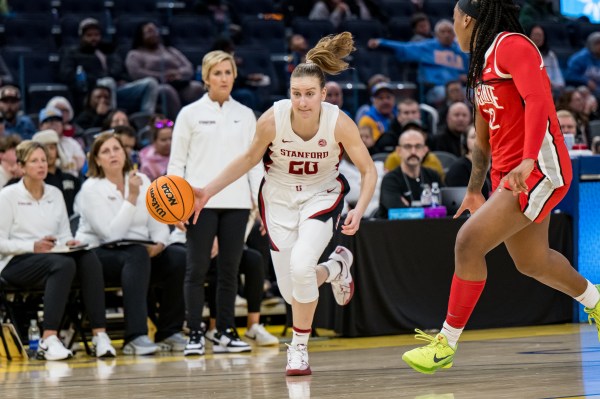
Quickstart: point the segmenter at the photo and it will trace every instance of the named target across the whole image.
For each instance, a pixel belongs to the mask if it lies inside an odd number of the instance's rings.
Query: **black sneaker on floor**
[[[205,341],[204,334],[200,331],[191,331],[188,342],[184,350],[184,356],[197,355],[201,356],[205,354]]]
[[[251,346],[247,343],[241,340],[235,328],[229,328],[222,332],[216,332],[215,338],[219,340],[219,344],[213,346],[213,353],[232,353],[251,352]]]

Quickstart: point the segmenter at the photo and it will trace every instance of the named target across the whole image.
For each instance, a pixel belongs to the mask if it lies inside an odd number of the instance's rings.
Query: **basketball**
[[[148,188],[146,195],[146,203],[147,209],[151,216],[158,221],[167,224],[173,224],[182,221],[188,220],[192,213],[194,208],[194,194],[191,186],[186,180],[179,176],[173,175],[166,175],[159,177],[152,182]]]

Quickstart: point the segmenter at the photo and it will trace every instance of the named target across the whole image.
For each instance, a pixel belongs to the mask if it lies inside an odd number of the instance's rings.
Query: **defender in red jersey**
[[[459,0],[454,10],[454,27],[461,50],[471,52],[467,85],[470,89],[469,98],[475,106],[476,144],[472,154],[473,167],[467,192],[456,217],[468,209],[472,215],[459,231],[455,247],[455,273],[452,283],[447,315],[440,333],[435,338],[417,330],[417,338],[430,343],[407,352],[402,357],[416,371],[431,374],[439,369],[452,367],[458,340],[483,290],[487,274],[485,255],[503,241],[520,272],[569,295],[584,305],[590,321],[595,320],[600,335],[600,286],[595,286],[576,272],[564,256],[548,247],[549,212],[566,195],[572,176],[570,160],[559,125],[552,99],[549,80],[539,51],[523,33],[518,20],[518,8],[512,0]],[[481,193],[490,160],[494,193],[487,202]]]

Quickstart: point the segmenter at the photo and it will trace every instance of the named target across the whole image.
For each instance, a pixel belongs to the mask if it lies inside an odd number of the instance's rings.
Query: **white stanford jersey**
[[[334,133],[339,111],[337,106],[325,102],[321,102],[321,111],[319,129],[317,133],[312,139],[305,141],[292,130],[291,121],[291,111],[292,107],[291,100],[285,99],[274,103],[274,112],[276,128],[276,136],[264,156],[265,178],[266,182],[274,182],[287,186],[317,185],[327,181],[334,181],[339,176],[338,167],[344,148],[335,140]]]

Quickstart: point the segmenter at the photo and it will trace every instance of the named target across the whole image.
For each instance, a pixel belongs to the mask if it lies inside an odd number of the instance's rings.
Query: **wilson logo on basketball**
[[[167,183],[166,183],[161,186],[161,188],[168,201],[170,206],[177,205],[178,203],[169,186]]]
[[[318,145],[321,147],[325,147],[327,145],[327,141],[325,139],[321,139],[318,141]]]
[[[165,217],[166,215],[166,211],[162,208],[157,200],[154,189],[153,187],[150,187],[148,192],[149,192],[151,200],[151,206],[153,209],[156,215],[160,217]]]

